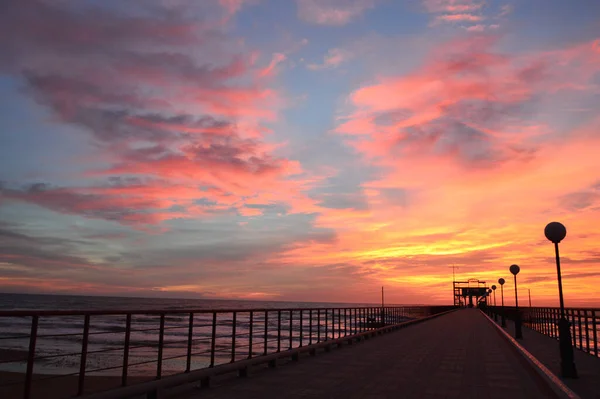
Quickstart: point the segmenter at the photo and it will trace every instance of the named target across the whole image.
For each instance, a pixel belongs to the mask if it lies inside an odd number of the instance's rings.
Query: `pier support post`
[[[558,323],[559,333],[559,343],[561,359],[561,373],[564,378],[578,378],[578,375],[574,361],[574,355],[571,340],[572,338],[570,328],[571,323],[564,317],[561,318]]]

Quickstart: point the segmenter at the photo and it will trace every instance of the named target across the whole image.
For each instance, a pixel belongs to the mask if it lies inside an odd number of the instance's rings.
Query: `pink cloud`
[[[495,167],[506,162],[518,168],[535,158],[540,137],[550,133],[548,126],[537,126],[527,121],[530,112],[534,112],[541,96],[553,95],[558,90],[579,90],[596,75],[599,59],[593,51],[594,42],[579,45],[549,53],[512,56],[495,51],[496,39],[492,36],[465,38],[444,44],[434,51],[427,62],[412,73],[403,76],[383,78],[376,84],[365,86],[353,92],[349,98],[355,109],[339,121],[336,131],[347,136],[347,142],[369,161],[386,167],[392,175],[417,168],[414,157],[418,157],[420,166],[425,171],[424,163],[432,165],[446,164],[446,170],[460,170],[468,164],[470,173]],[[405,175],[402,181],[394,180],[396,186],[417,184],[421,173],[414,173],[414,180]],[[576,86],[565,87],[563,81],[569,81]],[[406,163],[400,159],[414,160]]]
[[[423,0],[423,4],[427,11],[433,13],[464,13],[476,11],[482,8],[484,3],[482,1],[464,0]]]
[[[131,192],[127,195],[113,195],[109,189],[91,188],[68,188],[54,187],[43,184],[35,184],[22,188],[13,188],[3,187],[1,191],[3,196],[8,199],[29,202],[65,214],[77,214],[93,219],[99,219],[115,221],[125,224],[155,224],[167,219],[187,216],[179,212],[172,212],[167,210],[177,202],[168,198],[150,197]]]
[[[335,68],[344,63],[348,61],[353,57],[352,53],[346,50],[339,48],[330,49],[324,57],[322,64],[317,64],[315,63],[306,65],[309,69],[314,70],[326,69]]]
[[[273,54],[272,59],[268,66],[259,72],[260,77],[270,76],[274,74],[277,66],[278,65],[287,59],[286,55],[282,53],[277,53]]]
[[[443,23],[449,22],[470,24],[479,22],[488,18],[483,14],[485,1],[461,0],[423,0],[423,5],[428,12],[434,15],[432,23],[433,26]],[[469,31],[483,31],[484,25],[479,24],[463,27]]]
[[[437,16],[436,19],[438,21],[455,22],[462,21],[472,22],[476,22],[480,21],[484,19],[482,16],[471,14],[462,13],[460,14],[446,14]]]
[[[219,0],[219,4],[223,7],[231,14],[233,14],[237,12],[241,9],[244,4],[248,2],[248,0]]]
[[[306,22],[316,24],[337,26],[344,25],[358,18],[369,9],[375,7],[375,0],[297,0],[298,14],[299,18]]]
[[[258,66],[259,54],[237,45],[236,40],[223,32],[223,26],[208,23],[190,23],[185,5],[169,8],[169,18],[150,15],[155,9],[149,8],[147,17],[118,14],[106,8],[84,6],[77,13],[61,3],[38,2],[39,9],[20,3],[0,18],[1,26],[12,34],[0,36],[0,49],[5,55],[0,70],[23,79],[27,86],[27,92],[51,111],[59,122],[79,127],[79,133],[90,137],[99,150],[99,158],[108,166],[82,172],[84,176],[105,179],[136,176],[149,184],[114,185],[100,182],[92,187],[49,187],[37,191],[22,187],[9,189],[10,199],[30,202],[58,212],[76,214],[91,218],[111,220],[126,224],[154,224],[170,218],[197,217],[206,213],[207,209],[195,203],[195,199],[204,199],[212,203],[210,210],[244,209],[244,199],[262,195],[263,189],[278,193],[270,202],[287,202],[287,193],[273,189],[284,186],[293,196],[288,207],[312,206],[312,202],[294,186],[293,179],[303,173],[298,162],[275,155],[279,146],[265,139],[270,130],[267,124],[275,121],[286,100],[269,82],[276,68],[287,56],[275,52],[266,68]],[[221,6],[233,14],[242,6],[243,1],[220,1]],[[217,20],[223,12],[206,6],[207,22],[213,15]]]

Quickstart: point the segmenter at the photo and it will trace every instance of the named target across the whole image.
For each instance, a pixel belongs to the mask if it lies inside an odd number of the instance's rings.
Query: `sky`
[[[558,296],[553,246],[542,233],[547,222],[562,221],[568,234],[560,245],[566,306],[600,306],[600,2],[593,0],[164,0],[129,2],[116,0],[8,0],[0,8],[0,292],[46,293],[302,301],[379,302],[381,285],[385,287],[387,304],[450,304],[454,266],[457,280],[476,278],[492,284],[504,276],[507,305],[515,302],[510,264],[519,264],[518,287],[522,302],[530,289],[533,305],[557,306]]]

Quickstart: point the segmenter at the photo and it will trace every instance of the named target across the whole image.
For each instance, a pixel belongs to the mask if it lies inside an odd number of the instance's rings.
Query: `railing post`
[[[189,312],[188,337],[187,347],[186,366],[186,372],[190,372],[191,368],[191,358],[192,354],[193,338],[193,333],[194,313]]]
[[[347,328],[347,310],[348,309],[344,308],[344,337],[348,335]]]
[[[362,326],[360,322],[362,315],[362,310],[361,308],[357,308],[356,311],[356,319],[355,324],[356,322],[356,327],[357,333],[363,332],[362,331]]]
[[[250,311],[249,322],[249,346],[248,353],[249,351],[248,357],[249,359],[253,357],[253,347],[252,349],[253,343],[253,311]]]
[[[300,310],[300,317],[299,336],[299,347],[302,347],[303,345],[303,310]]]
[[[552,326],[551,326],[553,337],[557,337],[558,335],[557,331],[558,323],[558,312],[555,308],[553,311],[552,309],[552,319],[551,317],[552,322]]]
[[[593,337],[594,353],[597,358],[599,356],[598,349],[598,342],[597,329],[596,314],[595,310],[592,310],[592,321]]]
[[[367,309],[361,309],[361,332],[365,332],[367,327],[365,321],[366,315],[367,313]]]
[[[572,338],[572,344],[575,349],[577,346],[577,338],[575,326],[575,312],[572,308],[571,311],[571,318]]]
[[[160,316],[160,321],[159,338],[158,349],[157,370],[156,379],[161,379],[162,373],[162,361],[163,355],[164,337],[165,315],[163,312]]]
[[[549,313],[547,308],[542,308],[541,311],[541,315],[543,323],[541,327],[542,327],[541,330],[544,334],[548,333],[551,327],[552,319],[551,321],[550,313]]]
[[[328,312],[329,314],[327,307],[325,310],[325,341],[327,341],[329,339],[328,334],[329,330],[328,325]]]
[[[321,342],[320,341],[320,332],[321,328],[320,321],[321,309],[317,309],[317,330],[318,328],[317,335],[317,343]]]
[[[579,349],[582,350],[583,350],[583,342],[582,325],[581,314],[579,308],[577,311],[578,328],[579,342]]]
[[[216,342],[216,336],[217,316],[217,312],[213,311],[212,318],[212,323],[211,344],[211,352],[210,363],[210,367],[214,367],[215,356]]]
[[[313,328],[313,320],[312,309],[310,309],[309,312],[309,345],[312,345]]]
[[[294,311],[290,310],[289,323],[289,349],[292,349],[293,345],[293,312]]]
[[[590,348],[589,331],[588,312],[588,311],[584,309],[583,312],[584,312],[584,316],[585,324],[584,322],[585,329],[586,349],[587,353],[590,353]]]
[[[278,333],[277,344],[277,352],[280,352],[281,348],[281,310],[278,310],[278,325],[277,329]]]
[[[84,317],[84,327],[82,341],[82,348],[81,352],[80,365],[78,387],[78,391],[77,396],[83,395],[84,389],[85,375],[87,359],[87,350],[89,338],[90,315],[86,314]]]
[[[341,334],[341,325],[342,327],[341,318],[341,309],[338,309],[338,337],[339,339],[342,335]]]
[[[121,384],[124,388],[127,384],[128,369],[129,351],[130,342],[131,324],[131,320],[132,316],[130,313],[126,315],[126,325],[124,345],[122,373],[122,377]]]
[[[263,355],[267,355],[268,341],[268,310],[265,310],[264,327],[264,346]]]
[[[32,316],[32,321],[31,325],[29,347],[27,365],[25,380],[24,395],[24,399],[30,399],[32,380],[33,372],[35,357],[35,353],[37,337],[37,333],[39,320],[39,316],[35,315],[36,316]]]
[[[236,356],[236,344],[237,324],[237,312],[235,311],[233,312],[232,323],[232,345],[231,352],[232,354],[231,359],[231,363],[235,362]]]

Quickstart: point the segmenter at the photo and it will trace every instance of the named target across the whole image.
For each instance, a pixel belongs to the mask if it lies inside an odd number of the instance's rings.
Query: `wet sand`
[[[21,350],[5,349],[0,349],[0,362],[3,362],[7,361],[11,362],[16,361],[14,362],[21,361],[27,361],[28,351]]]
[[[34,381],[32,385],[31,396],[32,399],[57,399],[73,397],[77,394],[78,380],[78,376],[33,375]],[[0,385],[12,384],[8,386],[0,387],[0,397],[10,399],[23,397],[25,377],[23,373],[16,373],[0,371]],[[91,393],[98,392],[120,387],[121,383],[121,377],[113,376],[86,376],[85,381],[85,393]],[[152,378],[138,377],[137,376],[128,378],[128,383],[131,384],[152,380]]]
[[[54,375],[34,374],[31,393],[31,399],[58,399],[71,397],[77,394],[77,390],[79,379],[78,375],[72,375],[64,376]],[[24,373],[18,372],[0,371],[0,398],[5,398],[10,399],[23,397],[25,377]],[[121,384],[121,376],[86,376],[84,384],[85,389],[85,393],[90,393],[97,392],[119,387]],[[18,350],[0,349],[0,361],[8,361],[25,362],[27,359],[28,352]],[[128,380],[128,384],[132,384],[152,380],[152,377],[129,376]]]

